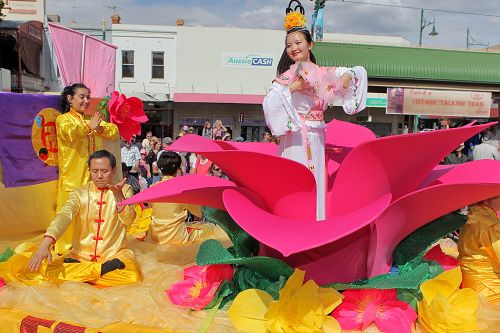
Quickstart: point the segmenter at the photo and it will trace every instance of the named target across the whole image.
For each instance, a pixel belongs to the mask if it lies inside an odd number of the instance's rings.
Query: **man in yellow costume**
[[[160,244],[171,244],[180,245],[192,243],[201,240],[206,239],[213,235],[215,231],[213,225],[196,223],[190,226],[186,225],[187,212],[189,211],[196,216],[201,217],[201,211],[199,206],[179,203],[152,203],[151,222],[146,240]],[[181,167],[182,162],[180,155],[174,152],[164,151],[159,158],[157,163],[162,175],[162,182],[167,181],[176,177]],[[156,182],[153,186],[160,184]]]
[[[11,270],[10,274],[1,274],[8,280],[18,280],[31,284],[44,280],[59,283],[66,281],[80,281],[102,286],[113,286],[139,282],[142,277],[133,252],[127,247],[126,226],[131,224],[135,217],[135,211],[133,206],[117,206],[120,202],[133,195],[129,185],[124,185],[124,180],[116,185],[110,185],[116,170],[116,160],[113,154],[105,150],[100,150],[93,153],[88,160],[91,182],[72,191],[67,201],[48,228],[38,249],[30,259],[27,269],[19,267],[19,271]],[[53,258],[49,248],[60,237],[68,226],[74,224],[74,235],[72,245],[72,250],[63,257]],[[13,263],[9,267],[20,266]]]
[[[462,288],[472,288],[485,297],[486,301],[492,304],[500,304],[500,220],[498,216],[500,208],[500,197],[495,197],[472,207],[466,224],[460,231],[459,241],[458,245],[459,255],[458,259],[461,267],[463,277],[462,284]]]
[[[118,139],[118,129],[116,125],[103,121],[100,113],[96,112],[88,121],[84,119],[83,114],[88,109],[90,102],[90,91],[83,83],[77,83],[64,88],[61,98],[61,105],[63,110],[63,114],[56,118],[56,123],[58,146],[58,154],[59,172],[57,205],[56,212],[60,211],[67,200],[71,192],[78,187],[89,183],[89,174],[86,162],[89,156],[95,151],[103,148],[102,138],[111,139]],[[67,231],[58,241],[55,248],[57,253],[63,254],[69,250],[72,237],[72,230],[70,226]]]

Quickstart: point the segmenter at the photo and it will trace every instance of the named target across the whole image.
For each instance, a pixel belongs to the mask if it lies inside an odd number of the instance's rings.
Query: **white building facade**
[[[115,89],[129,96],[136,96],[144,102],[145,111],[149,118],[149,122],[143,126],[143,133],[150,130],[158,137],[171,136],[174,130],[173,125],[173,101],[177,78],[176,62],[177,58],[177,26],[169,26],[113,24],[111,31],[111,43],[118,47],[116,59],[116,82]]]
[[[213,122],[219,118],[232,133],[233,138],[241,136],[248,141],[261,140],[265,127],[265,123],[262,110],[262,102],[276,74],[277,66],[284,49],[285,32],[280,30],[190,27],[178,27],[177,58],[177,81],[174,98],[174,129],[186,125],[195,127],[199,134],[205,121]],[[326,41],[374,44],[397,46],[409,46],[409,41],[399,37],[329,34],[325,34],[324,39]],[[367,111],[359,121],[371,121],[374,117],[382,119],[389,134],[398,127],[398,118],[385,115],[385,106],[383,102],[378,109]],[[335,111],[326,113],[327,120],[334,116],[341,119],[357,120]],[[379,101],[386,98],[375,93],[373,99]]]

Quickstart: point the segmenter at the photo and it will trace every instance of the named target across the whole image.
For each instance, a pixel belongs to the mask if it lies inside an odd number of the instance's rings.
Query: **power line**
[[[364,2],[360,1],[338,0],[333,0],[336,2],[350,3],[357,4],[369,5],[385,7],[399,8],[412,9],[429,11],[449,13],[457,14],[472,15],[478,16],[491,17],[500,18],[500,15],[487,14],[483,13],[479,13],[460,11],[456,11],[440,9],[433,8],[417,7],[411,6],[395,5],[376,3]]]

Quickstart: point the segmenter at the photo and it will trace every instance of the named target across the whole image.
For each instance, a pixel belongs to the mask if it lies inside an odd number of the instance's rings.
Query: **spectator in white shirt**
[[[121,158],[122,162],[126,164],[129,171],[134,167],[138,169],[139,165],[141,159],[139,150],[134,144],[133,146],[131,142],[125,142],[125,147],[121,148]]]

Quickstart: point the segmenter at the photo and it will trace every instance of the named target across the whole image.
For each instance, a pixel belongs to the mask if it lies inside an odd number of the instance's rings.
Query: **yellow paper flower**
[[[459,289],[462,278],[460,267],[443,272],[435,278],[422,283],[420,287],[424,299],[418,303],[418,311],[419,323],[427,330],[431,332],[441,333],[456,332],[468,332],[477,330],[477,317],[476,313],[478,306],[478,297],[476,292],[469,288]]]
[[[234,326],[239,332],[272,333],[290,333],[294,332],[309,333],[318,333],[323,332],[332,333],[341,331],[339,323],[332,317],[327,315],[342,302],[342,295],[332,288],[320,288],[312,279],[303,284],[305,273],[297,268],[280,292],[280,300],[274,301],[268,293],[261,290],[251,289],[241,292],[228,310],[228,314]]]
[[[292,11],[285,16],[284,21],[284,27],[286,31],[287,31],[294,27],[302,27],[306,25],[306,21],[305,17],[301,13],[296,11]]]

